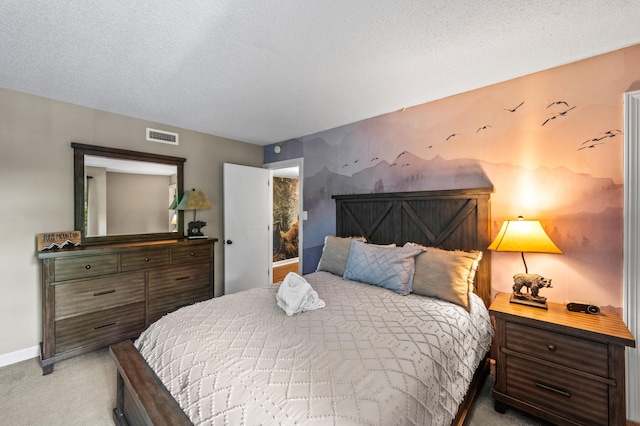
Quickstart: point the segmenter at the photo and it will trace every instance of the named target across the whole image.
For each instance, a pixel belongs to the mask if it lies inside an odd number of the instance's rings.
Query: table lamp
[[[209,209],[214,207],[207,199],[203,192],[203,191],[192,189],[191,191],[185,192],[182,199],[177,206],[177,210],[194,210],[194,220],[188,224],[188,233],[187,235],[189,239],[200,238],[206,238],[206,236],[202,233],[201,228],[206,226],[206,222],[196,220],[196,210],[201,209]]]
[[[529,274],[524,253],[547,253],[564,254],[561,250],[557,247],[543,229],[539,221],[535,220],[525,220],[520,215],[517,220],[504,221],[498,234],[487,249],[499,252],[520,252],[526,272],[514,275],[513,293],[510,302],[517,303],[547,309],[546,297],[539,296],[539,289],[544,288],[551,288],[551,280],[536,274]],[[526,287],[526,293],[522,292],[522,287]]]

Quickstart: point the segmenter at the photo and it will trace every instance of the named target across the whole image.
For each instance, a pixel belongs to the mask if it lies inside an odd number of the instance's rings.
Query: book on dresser
[[[164,315],[181,307],[214,297],[214,245],[217,239],[203,239],[193,240],[181,239],[176,240],[93,245],[38,252],[38,257],[42,263],[42,316],[43,338],[41,345],[41,364],[44,374],[52,373],[55,363],[71,357],[99,349],[120,341],[137,337],[145,328]]]

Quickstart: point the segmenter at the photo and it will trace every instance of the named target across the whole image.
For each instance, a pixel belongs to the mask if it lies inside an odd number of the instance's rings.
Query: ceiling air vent
[[[179,145],[179,134],[175,133],[148,128],[146,128],[146,139],[147,141],[163,143],[175,145]]]

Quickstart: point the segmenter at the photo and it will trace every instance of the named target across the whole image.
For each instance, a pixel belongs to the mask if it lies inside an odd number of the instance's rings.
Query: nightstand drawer
[[[506,347],[512,350],[583,371],[604,377],[608,375],[607,345],[603,344],[527,326],[514,323],[506,322]]]
[[[122,272],[156,268],[170,265],[169,264],[169,248],[163,249],[155,249],[140,251],[141,252],[123,253],[121,256],[121,268]]]
[[[542,407],[566,418],[586,424],[608,424],[608,388],[606,384],[588,379],[563,370],[553,368],[525,360],[513,355],[507,355],[506,360],[507,380],[507,393],[511,396],[533,405]]]
[[[118,256],[115,254],[111,255],[103,255],[95,256],[77,257],[66,259],[55,259],[55,281],[63,281],[72,279],[93,277],[101,275],[114,274],[118,272]]]
[[[145,296],[145,278],[143,272],[113,275],[87,280],[77,280],[55,285],[55,320],[72,315],[105,309],[144,300]]]

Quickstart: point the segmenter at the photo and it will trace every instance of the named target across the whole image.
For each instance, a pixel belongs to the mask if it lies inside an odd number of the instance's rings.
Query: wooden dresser
[[[545,419],[556,424],[624,425],[626,421],[625,402],[625,346],[635,347],[635,340],[624,323],[616,313],[606,312],[596,315],[567,311],[563,304],[548,303],[548,310],[510,303],[510,294],[498,294],[489,310],[495,321],[496,334],[494,340],[496,358],[496,380],[493,392],[496,410],[503,413],[507,404]]]
[[[40,252],[37,257],[42,260],[42,308],[43,340],[41,344],[41,363],[44,375],[51,373],[56,362],[104,347],[116,342],[136,337],[149,325],[164,315],[181,307],[213,297],[214,257],[214,246],[216,239],[200,240],[179,240],[97,245]]]

